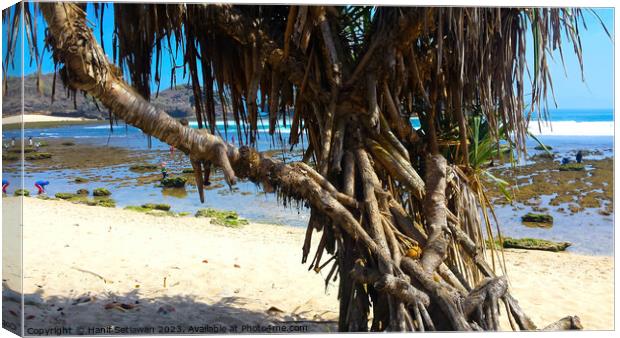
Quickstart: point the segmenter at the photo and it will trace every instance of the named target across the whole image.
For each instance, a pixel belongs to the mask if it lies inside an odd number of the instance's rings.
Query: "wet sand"
[[[47,201],[34,198],[24,198],[24,272],[24,289],[28,303],[25,308],[26,328],[42,328],[62,325],[76,329],[102,326],[133,327],[179,325],[186,330],[193,325],[229,326],[283,324],[292,329],[307,325],[308,331],[335,331],[338,312],[337,284],[329,284],[326,289],[321,273],[316,274],[300,263],[303,238],[306,229],[253,223],[240,228],[228,228],[211,224],[205,219],[190,217],[158,217],[125,210],[77,205],[62,201]],[[576,255],[567,253],[509,250],[506,257],[513,295],[538,326],[542,327],[567,315],[579,315],[585,329],[613,329],[613,257]],[[20,314],[18,304],[8,299],[3,315],[6,320]],[[9,276],[5,282],[4,297],[11,297],[10,289],[19,290],[18,279]],[[19,199],[10,197],[2,199],[5,210],[16,210]],[[5,261],[5,272],[17,268]]]

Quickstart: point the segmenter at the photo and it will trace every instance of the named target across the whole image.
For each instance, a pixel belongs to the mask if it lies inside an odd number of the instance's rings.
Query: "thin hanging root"
[[[211,168],[211,164],[213,164],[209,161],[204,161],[202,162],[203,168],[203,172],[204,176],[203,183],[205,186],[210,186],[211,184],[210,180]]]
[[[193,169],[196,182],[196,184],[200,199],[201,203],[204,203],[204,186],[202,170],[201,165],[201,161],[190,160]]]
[[[320,271],[319,268],[320,263],[325,247],[327,243],[327,229],[323,229],[323,233],[320,241],[317,248],[316,253],[312,261],[308,270],[310,270],[314,269],[314,271],[318,273]]]
[[[548,331],[571,330],[582,330],[583,326],[581,324],[579,316],[567,316],[543,328],[543,331]]]
[[[436,331],[434,324],[425,306],[422,305],[424,304],[418,304],[417,306],[427,327],[431,330],[434,331]]]
[[[421,332],[425,332],[425,329],[421,314],[420,310],[418,305],[417,304],[413,307],[414,311],[415,319],[418,325],[418,330]]]
[[[508,304],[509,309],[515,320],[521,331],[522,330],[536,330],[537,328],[533,322],[522,310],[515,299],[508,293],[506,293],[503,298],[505,303]]]

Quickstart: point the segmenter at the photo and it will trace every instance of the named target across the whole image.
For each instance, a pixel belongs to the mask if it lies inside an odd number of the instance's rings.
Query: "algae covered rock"
[[[137,165],[133,165],[129,167],[130,172],[131,171],[138,172],[145,172],[154,171],[158,169],[158,166],[154,164],[139,164]]]
[[[194,169],[192,168],[184,168],[182,171],[183,175],[184,174],[194,173]]]
[[[147,203],[142,205],[142,208],[148,209],[152,209],[165,211],[169,211],[171,208],[172,207],[168,204],[160,203]]]
[[[129,210],[139,212],[147,212],[153,210],[150,208],[146,208],[142,206],[134,206],[130,205],[123,208],[126,210]]]
[[[240,227],[238,226],[249,224],[248,220],[239,217],[237,213],[233,211],[222,211],[210,208],[205,209],[199,209],[194,216],[199,217],[206,217],[211,218],[211,223],[231,227]]]
[[[93,196],[110,196],[111,194],[112,193],[108,190],[104,188],[97,188],[93,190]]]
[[[66,142],[62,142],[61,145],[66,146],[74,146],[75,144],[75,142],[71,141],[64,141]]]
[[[38,153],[30,153],[25,155],[25,159],[28,160],[35,160],[48,159],[52,157],[52,154],[48,153],[36,152]]]
[[[116,207],[116,204],[114,200],[110,198],[100,198],[98,199],[94,199],[94,200],[92,205],[96,206],[107,207],[113,208]]]
[[[163,187],[172,188],[180,188],[184,187],[187,181],[188,180],[184,177],[169,177],[161,180],[161,184]]]
[[[76,197],[76,194],[70,193],[66,193],[60,192],[55,194],[55,197],[59,199],[68,200],[73,198]]]
[[[90,192],[86,189],[78,189],[76,192],[76,194],[81,195],[88,195],[89,193]]]
[[[30,194],[29,190],[25,189],[18,189],[14,192],[14,196],[30,196]]]
[[[524,215],[521,218],[523,222],[537,223],[541,223],[552,224],[553,222],[553,216],[549,215],[550,214],[534,213],[528,213]]]
[[[581,171],[585,170],[585,168],[584,164],[580,163],[567,163],[569,164],[564,164],[560,165],[559,170],[562,171]]]
[[[553,148],[551,146],[545,145],[538,145],[533,148],[536,150],[552,150]]]
[[[20,158],[19,154],[3,153],[2,156],[2,160],[8,161],[12,161],[17,160]]]
[[[74,182],[79,183],[87,183],[88,181],[88,179],[83,177],[76,177],[74,180]]]
[[[567,242],[556,242],[542,239],[530,238],[522,238],[518,239],[512,238],[504,238],[503,243],[503,248],[511,248],[533,250],[539,250],[556,252],[565,250],[573,243]]]

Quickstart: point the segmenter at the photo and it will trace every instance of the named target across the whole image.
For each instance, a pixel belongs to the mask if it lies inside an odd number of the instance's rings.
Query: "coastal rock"
[[[89,193],[90,192],[86,189],[78,189],[76,192],[76,194],[81,195],[88,195]]]
[[[18,189],[14,192],[14,196],[30,196],[30,194],[29,190],[25,189]]]
[[[231,227],[237,227],[243,225],[249,224],[248,220],[239,217],[237,213],[233,211],[222,211],[210,208],[205,209],[200,209],[196,212],[195,217],[206,217],[211,218],[211,223]]]
[[[97,206],[113,208],[117,206],[114,200],[110,198],[97,198],[91,201],[89,200],[87,204],[93,206]]]
[[[110,196],[111,194],[111,192],[105,188],[97,188],[93,190],[93,196]]]
[[[28,160],[35,160],[48,159],[52,157],[52,154],[48,153],[42,153],[38,152],[36,153],[30,153],[25,155],[25,159]]]
[[[66,193],[60,192],[55,194],[55,197],[59,199],[68,200],[72,198],[76,197],[76,194],[70,193]]]
[[[517,239],[508,237],[503,239],[503,247],[506,248],[524,249],[531,250],[539,250],[557,252],[567,250],[565,249],[573,244],[569,242],[556,242],[547,240],[531,238],[523,238]]]
[[[174,188],[180,188],[184,187],[187,180],[185,177],[168,177],[170,178],[165,178],[161,180],[161,183],[163,187]]]
[[[88,179],[87,179],[83,177],[76,177],[74,180],[75,183],[84,183],[88,182]]]
[[[585,170],[585,168],[584,164],[580,163],[567,163],[569,164],[564,164],[560,165],[559,170],[562,171],[581,171]]]
[[[165,211],[169,211],[171,208],[172,207],[168,204],[160,203],[157,204],[153,203],[147,203],[142,205],[142,208],[149,209],[153,209]]]
[[[2,160],[5,161],[14,161],[19,159],[20,157],[18,154],[4,153],[2,155]]]
[[[154,171],[158,169],[158,166],[154,164],[140,164],[136,165],[133,165],[129,167],[129,170],[135,172],[145,172]]]
[[[550,150],[554,149],[550,146],[548,145],[544,145],[540,144],[542,145],[538,145],[533,148],[536,150],[540,150],[542,151],[546,150]]]
[[[553,222],[553,216],[547,214],[531,213],[527,213],[521,217],[522,221],[522,222],[539,223],[552,224]]]

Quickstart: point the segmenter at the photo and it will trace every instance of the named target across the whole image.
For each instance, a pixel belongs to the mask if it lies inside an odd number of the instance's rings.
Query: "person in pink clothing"
[[[6,194],[7,193],[7,189],[10,184],[10,182],[8,180],[4,179],[2,181],[2,193]]]

